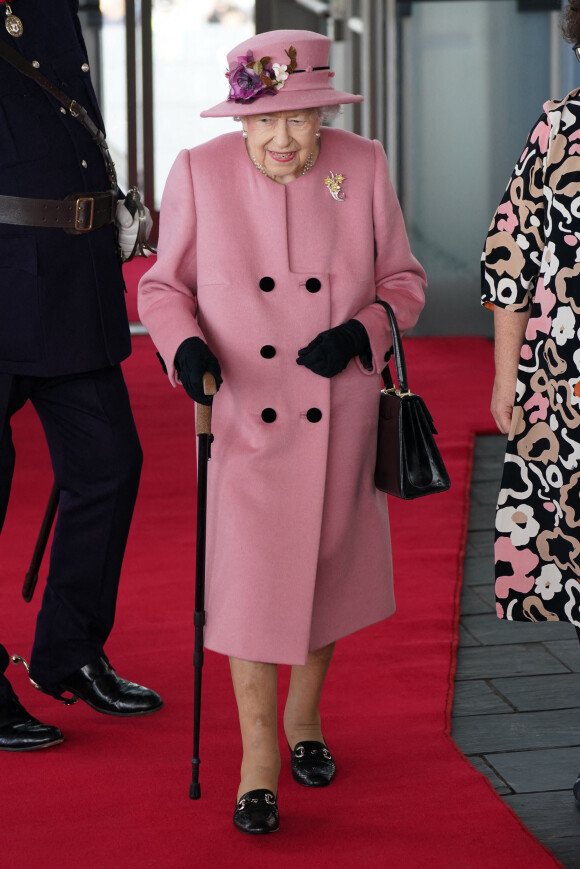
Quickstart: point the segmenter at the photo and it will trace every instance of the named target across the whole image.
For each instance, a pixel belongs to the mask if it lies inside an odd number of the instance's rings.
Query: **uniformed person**
[[[116,235],[121,225],[123,248],[130,251],[137,225],[121,204],[101,149],[81,123],[53,96],[0,55],[0,528],[6,513],[15,458],[10,425],[11,416],[30,400],[42,422],[60,495],[59,507],[46,588],[38,618],[30,665],[30,678],[47,693],[59,698],[66,691],[103,713],[125,716],[154,712],[164,704],[157,693],[118,677],[105,655],[104,646],[113,625],[119,576],[140,476],[142,453],[119,363],[131,353],[130,339]],[[78,18],[78,0],[47,3],[40,0],[15,0],[0,3],[0,49],[7,45],[88,112],[89,117],[100,129],[104,128],[90,78],[87,56]],[[0,749],[19,751],[45,747],[63,741],[60,730],[35,720],[19,702],[5,674],[10,656],[0,644]]]

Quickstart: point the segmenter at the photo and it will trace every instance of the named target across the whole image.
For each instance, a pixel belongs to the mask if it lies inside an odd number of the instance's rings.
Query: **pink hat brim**
[[[273,96],[263,96],[247,103],[228,100],[222,102],[200,113],[200,117],[223,117],[246,116],[271,113],[281,111],[305,109],[327,106],[360,102],[364,99],[362,95],[357,95],[346,92],[338,91],[331,87],[313,90],[289,91],[285,93],[283,89]]]

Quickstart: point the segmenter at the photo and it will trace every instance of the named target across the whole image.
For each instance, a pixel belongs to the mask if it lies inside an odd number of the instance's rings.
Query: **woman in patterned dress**
[[[520,621],[566,621],[574,624],[580,640],[580,87],[559,101],[548,101],[529,136],[489,230],[482,261],[482,303],[494,311],[496,372],[490,408],[500,432],[509,435],[496,517],[496,594],[498,618]],[[572,0],[564,12],[563,31],[580,60],[580,0]],[[574,786],[574,796],[580,808],[580,776]]]

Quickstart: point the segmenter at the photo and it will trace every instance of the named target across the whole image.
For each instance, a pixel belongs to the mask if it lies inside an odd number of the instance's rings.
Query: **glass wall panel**
[[[428,302],[417,331],[424,334],[491,333],[492,317],[479,307],[479,263],[486,231],[528,133],[550,95],[550,47],[552,12],[519,12],[516,0],[455,0],[451,2],[415,2],[408,5],[411,14],[401,19],[402,92],[401,97],[401,194],[412,246],[427,272],[429,280]]]
[[[108,144],[115,163],[121,189],[127,190],[129,186],[128,171],[127,136],[126,42],[125,35],[125,0],[99,0],[102,16],[101,59],[101,105],[105,122]]]
[[[152,17],[153,59],[155,208],[159,208],[161,197],[168,172],[179,151],[206,141],[221,133],[237,129],[238,125],[230,119],[200,119],[199,112],[227,98],[226,59],[227,52],[254,33],[254,0],[154,0]],[[125,0],[99,0],[103,18],[102,45],[103,69],[103,102],[109,145],[116,163],[121,186],[126,189],[129,183],[127,176],[127,129]],[[137,76],[140,76],[140,38],[137,38]],[[142,107],[137,105],[137,122],[142,118]]]
[[[253,20],[253,0],[238,0],[231,2],[214,0],[154,0],[153,11],[154,89],[155,105],[155,171],[157,208],[168,172],[179,151],[202,143],[222,133],[240,129],[232,119],[203,119],[198,116],[200,112],[227,98],[228,86],[225,76],[227,54],[234,46],[248,38],[255,32]]]

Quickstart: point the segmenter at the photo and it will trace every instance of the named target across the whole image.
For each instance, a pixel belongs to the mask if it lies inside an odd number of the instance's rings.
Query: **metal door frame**
[[[125,25],[126,29],[127,97],[127,132],[128,178],[139,186],[144,200],[153,211],[155,196],[154,152],[155,148],[154,133],[153,45],[152,24],[152,0],[126,0],[126,10]]]

